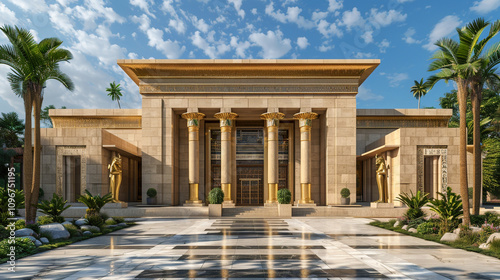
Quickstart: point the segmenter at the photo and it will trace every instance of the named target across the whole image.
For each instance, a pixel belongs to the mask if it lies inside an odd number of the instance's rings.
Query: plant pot
[[[222,204],[210,204],[208,205],[209,209],[209,217],[221,217],[222,215]]]
[[[156,203],[156,197],[147,197],[147,205],[155,205]]]
[[[350,205],[350,200],[349,196],[348,198],[341,197],[341,205]]]
[[[278,216],[280,217],[287,218],[291,218],[292,214],[292,205],[290,204],[278,204]]]

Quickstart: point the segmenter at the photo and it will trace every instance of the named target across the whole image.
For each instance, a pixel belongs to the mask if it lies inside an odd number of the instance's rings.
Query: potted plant
[[[341,205],[350,205],[350,190],[347,188],[343,188],[341,191]]]
[[[156,189],[152,188],[149,188],[147,191],[147,203],[148,205],[152,205],[156,204],[156,199],[157,193]]]
[[[223,191],[219,188],[213,188],[209,193],[208,197],[209,205],[209,217],[221,217],[222,215],[222,204],[224,200],[224,195]]]
[[[291,202],[291,193],[289,189],[285,188],[279,190],[277,194],[278,206],[278,215],[281,217],[286,217],[290,218],[292,215],[292,210],[290,202]]]

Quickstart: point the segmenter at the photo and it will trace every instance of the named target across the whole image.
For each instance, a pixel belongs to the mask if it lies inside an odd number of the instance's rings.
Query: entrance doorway
[[[263,128],[237,128],[236,133],[236,161],[237,179],[236,200],[236,204],[241,206],[258,205],[263,205],[264,201],[264,132]]]

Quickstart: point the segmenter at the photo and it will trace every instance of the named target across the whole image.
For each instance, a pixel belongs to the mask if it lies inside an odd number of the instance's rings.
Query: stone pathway
[[[133,227],[19,260],[16,273],[8,272],[5,264],[0,265],[0,279],[150,279],[195,278],[199,279],[230,278],[257,278],[360,279],[500,279],[500,260],[366,225],[369,219],[312,219],[305,219],[219,219],[215,220],[201,219],[168,219],[144,221]]]

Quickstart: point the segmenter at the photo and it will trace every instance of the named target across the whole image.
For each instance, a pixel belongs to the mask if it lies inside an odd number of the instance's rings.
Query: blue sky
[[[433,43],[441,37],[455,37],[455,29],[480,16],[494,22],[499,13],[500,0],[459,1],[453,0],[359,0],[355,1],[327,0],[165,0],[161,1],[147,0],[0,0],[0,25],[13,24],[32,30],[37,39],[55,36],[65,41],[63,46],[73,52],[74,58],[70,63],[63,63],[61,67],[75,82],[75,92],[68,92],[55,82],[49,82],[45,91],[44,105],[65,106],[69,108],[118,108],[107,96],[105,90],[113,80],[121,84],[123,89],[122,108],[140,108],[141,104],[138,88],[116,64],[116,59],[131,58],[181,59],[230,58],[336,59],[377,58],[382,63],[362,86],[357,97],[358,108],[417,108],[417,100],[409,93],[414,80],[428,77],[427,67],[434,48]],[[23,116],[22,100],[13,94],[5,77],[10,68],[0,65],[0,112],[16,111]],[[421,106],[438,106],[438,98],[453,88],[453,84],[443,84],[436,87],[423,98]],[[0,33],[0,45],[8,42]]]

